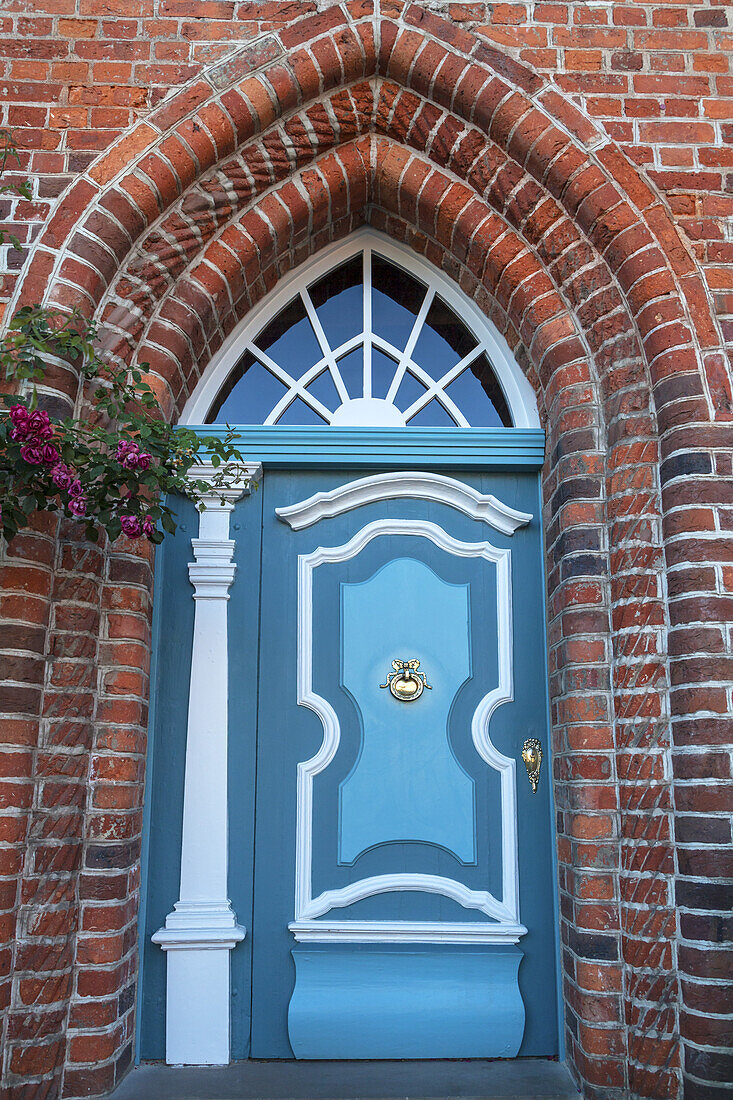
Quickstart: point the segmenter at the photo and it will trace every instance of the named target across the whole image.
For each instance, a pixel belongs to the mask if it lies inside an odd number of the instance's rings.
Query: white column
[[[212,1065],[230,1062],[230,950],[245,937],[245,929],[239,926],[227,894],[228,834],[228,651],[227,604],[236,569],[233,559],[235,543],[229,536],[229,523],[234,504],[262,468],[251,466],[242,482],[222,490],[213,488],[199,521],[199,537],[191,540],[195,561],[189,564],[189,576],[194,588],[195,609],[186,750],[180,890],[179,898],[163,927],[151,937],[167,953],[166,1060],[168,1064]],[[196,479],[212,479],[213,468],[199,466],[191,473]]]

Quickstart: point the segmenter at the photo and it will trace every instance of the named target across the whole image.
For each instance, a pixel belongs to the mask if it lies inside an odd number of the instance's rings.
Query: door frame
[[[375,468],[405,471],[452,470],[458,475],[472,471],[540,471],[544,460],[545,436],[543,430],[530,428],[467,429],[447,428],[300,428],[245,426],[236,429],[235,444],[248,459],[224,492],[213,488],[206,510],[200,514],[198,537],[191,540],[196,561],[189,564],[189,576],[194,587],[195,619],[206,632],[208,647],[222,670],[228,669],[228,646],[226,604],[234,577],[234,540],[230,536],[230,518],[236,500],[247,492],[267,468]],[[182,896],[163,927],[152,937],[166,952],[167,973],[166,1060],[169,1064],[227,1064],[230,1054],[230,951],[244,936],[229,903],[226,879],[228,868],[224,861],[224,880],[213,883],[214,898],[202,908]],[[217,710],[219,736],[213,754],[218,763],[218,790],[227,806],[227,672],[218,677],[219,704],[194,665],[192,658],[186,755],[188,775],[196,774],[202,763],[200,741],[192,727],[202,706]],[[560,964],[555,817],[550,820],[553,873],[553,905],[558,1005],[561,1009]],[[199,822],[209,830],[209,857],[228,850],[226,823],[212,832],[208,822],[202,823],[194,807],[199,798],[189,799],[188,834]],[[149,803],[154,735],[149,740],[146,807],[143,830],[142,882],[147,883],[151,826]],[[213,483],[217,472],[210,466],[196,466],[190,475]],[[161,611],[159,586],[155,587],[154,638],[159,637]],[[144,982],[144,945],[141,941],[138,1001],[140,1007]],[[196,429],[202,434],[222,438],[228,430],[207,425]],[[558,1043],[563,1057],[562,1013],[558,1010]],[[142,1012],[138,1011],[136,1048],[139,1053]],[[140,937],[145,937],[144,899],[141,904]],[[151,699],[151,732],[156,712]],[[546,622],[545,587],[543,583],[543,613]],[[551,781],[550,805],[555,804]],[[547,669],[547,640],[545,636],[545,665]]]

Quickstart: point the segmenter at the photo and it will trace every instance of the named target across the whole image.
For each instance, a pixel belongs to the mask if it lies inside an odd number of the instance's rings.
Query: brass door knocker
[[[532,787],[533,794],[537,792],[543,755],[540,741],[535,738],[528,738],[524,743],[522,753],[522,758],[525,764],[529,781]]]
[[[425,688],[432,690],[432,686],[428,684],[424,673],[418,671],[420,664],[419,659],[411,659],[407,661],[392,660],[392,666],[395,671],[389,674],[385,683],[380,685],[380,688],[388,688],[393,696],[398,700],[407,702],[417,700]]]

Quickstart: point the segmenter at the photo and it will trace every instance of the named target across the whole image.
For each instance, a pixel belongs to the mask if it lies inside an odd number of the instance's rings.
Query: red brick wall
[[[327,241],[366,221],[406,241],[452,275],[503,331],[535,386],[549,439],[544,492],[566,1027],[569,1056],[588,1097],[722,1098],[732,1077],[730,953],[731,667],[733,593],[730,339],[733,92],[731,7],[721,4],[405,4],[384,0],[376,18],[370,4],[254,4],[212,0],[46,0],[46,7],[11,1],[0,19],[7,62],[0,90],[35,184],[34,201],[13,206],[19,235],[35,244],[17,287],[18,255],[9,254],[4,294],[99,311],[110,355],[152,363],[152,381],[173,417],[232,326],[284,272]],[[3,725],[2,888],[5,1004],[3,1083],[18,1097],[33,1079],[38,1094],[77,1096],[110,1088],[130,1062],[149,628],[150,563],[123,541],[104,556],[42,526],[19,541],[2,565],[3,671],[11,683]],[[59,368],[49,400],[67,406],[77,398],[75,376]]]
[[[731,337],[732,300],[730,220],[733,216],[733,67],[733,18],[728,0],[701,0],[697,3],[542,3],[445,3],[424,4],[551,79],[604,129],[664,192],[706,270],[708,284]],[[28,153],[23,163],[34,179],[34,200],[15,207],[20,239],[32,241],[62,190],[134,122],[141,119],[169,93],[262,33],[288,24],[295,17],[332,5],[311,0],[252,3],[247,0],[6,0],[0,15],[1,123],[13,127]],[[12,253],[0,286],[0,301],[10,297],[23,258]]]

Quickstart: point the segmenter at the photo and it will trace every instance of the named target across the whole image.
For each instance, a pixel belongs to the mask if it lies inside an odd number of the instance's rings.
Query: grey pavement
[[[161,1064],[144,1064],[133,1069],[110,1096],[110,1100],[435,1100],[581,1100],[565,1066],[553,1061],[537,1059],[491,1061],[475,1060],[338,1062],[246,1061],[223,1067],[168,1067]]]

